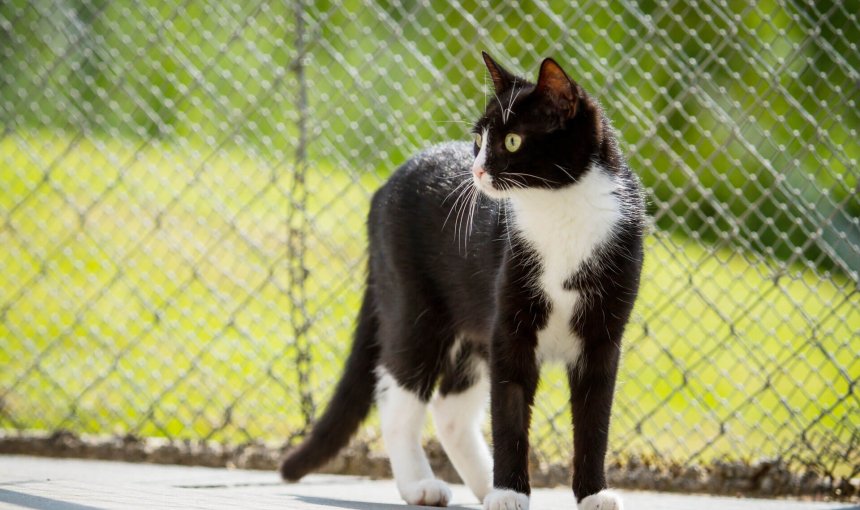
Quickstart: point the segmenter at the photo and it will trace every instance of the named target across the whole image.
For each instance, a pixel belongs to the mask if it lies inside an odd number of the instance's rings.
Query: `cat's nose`
[[[475,165],[473,165],[472,170],[473,174],[477,179],[481,179],[486,172],[483,167]]]

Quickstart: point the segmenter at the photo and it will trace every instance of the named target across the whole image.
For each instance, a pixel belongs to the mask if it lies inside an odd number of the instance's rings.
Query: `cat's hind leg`
[[[416,393],[399,384],[395,378],[383,367],[378,367],[377,399],[383,438],[398,489],[403,499],[410,505],[445,506],[451,501],[452,495],[446,483],[435,478],[421,444],[421,434],[425,419],[427,403]]]
[[[379,269],[380,274],[388,269],[378,288],[380,358],[377,373],[377,402],[384,443],[399,492],[406,502],[414,505],[447,506],[453,496],[446,483],[435,478],[422,446],[421,437],[425,422],[427,406],[437,383],[447,353],[454,341],[450,318],[441,305],[443,301],[422,285],[423,279],[413,272],[411,261],[392,260],[389,265]]]
[[[456,342],[456,346],[444,368],[438,393],[431,402],[431,409],[438,437],[449,458],[463,481],[481,502],[492,489],[492,458],[489,448],[481,431],[481,426],[487,405],[489,394],[489,386],[485,361],[479,358],[474,352],[471,344]]]

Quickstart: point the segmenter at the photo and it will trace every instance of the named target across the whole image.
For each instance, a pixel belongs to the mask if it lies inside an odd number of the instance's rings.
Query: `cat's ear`
[[[510,87],[515,80],[515,76],[496,63],[486,52],[482,51],[482,55],[485,63],[490,73],[494,85],[495,93],[499,95]]]
[[[567,75],[561,67],[552,58],[546,58],[541,65],[538,81],[535,90],[535,92],[544,96],[551,100],[568,118],[575,117],[582,94],[579,86],[572,80]]]

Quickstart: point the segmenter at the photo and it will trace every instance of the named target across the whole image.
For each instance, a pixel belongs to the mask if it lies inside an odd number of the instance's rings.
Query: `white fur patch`
[[[484,498],[483,505],[484,510],[528,510],[529,506],[529,496],[525,494],[516,492],[512,490],[494,489]]]
[[[481,146],[473,164],[473,169],[480,168],[485,168],[487,152],[489,133],[487,129],[483,129],[481,134],[482,142]]]
[[[481,431],[481,425],[489,394],[489,383],[484,362],[475,367],[480,375],[478,382],[464,392],[445,396],[436,395],[430,405],[438,437],[446,453],[462,479],[481,502],[492,488],[492,459],[489,448]]]
[[[581,353],[581,341],[572,334],[570,324],[580,298],[578,291],[564,290],[564,284],[595,251],[598,246],[612,236],[615,226],[622,218],[621,204],[613,192],[619,186],[607,172],[593,165],[578,182],[562,189],[550,190],[537,188],[510,191],[510,197],[516,234],[528,243],[537,254],[542,270],[537,286],[544,292],[551,305],[547,326],[538,333],[538,351],[541,360],[556,360],[575,365]]]
[[[578,508],[580,510],[623,510],[622,497],[613,491],[609,490],[604,490],[585,498],[579,503]]]
[[[484,194],[492,198],[499,199],[503,199],[507,197],[507,193],[496,189],[493,185],[494,180],[492,176],[489,172],[485,172],[479,179],[474,170],[478,168],[486,170],[485,166],[489,142],[490,133],[486,128],[482,132],[482,144],[472,166],[473,170],[472,175],[474,185]]]
[[[388,453],[392,469],[399,492],[405,501],[410,504],[421,504],[435,506],[446,506],[451,498],[451,494],[445,483],[435,479],[431,468],[421,445],[421,436],[427,405],[419,399],[417,395],[400,386],[391,374],[383,367],[379,366],[376,371],[378,381],[376,398],[378,406],[384,444]]]

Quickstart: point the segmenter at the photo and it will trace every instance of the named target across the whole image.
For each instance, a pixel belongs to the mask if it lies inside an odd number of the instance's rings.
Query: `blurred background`
[[[345,358],[365,272],[365,217],[371,193],[411,154],[444,139],[466,139],[491,90],[479,51],[486,50],[511,70],[533,78],[542,58],[550,55],[601,102],[618,132],[631,166],[645,182],[654,229],[648,239],[642,291],[629,326],[611,433],[610,460],[617,466],[650,465],[693,466],[774,461],[794,472],[849,478],[860,474],[858,418],[860,363],[860,200],[859,178],[860,0],[679,1],[489,2],[398,1],[6,0],[0,4],[0,430],[8,437],[63,431],[86,435],[204,441],[220,444],[295,443],[322,411]],[[545,371],[532,431],[536,464],[567,466],[571,442],[565,378],[558,368]],[[381,449],[373,419],[360,433],[371,452]]]

